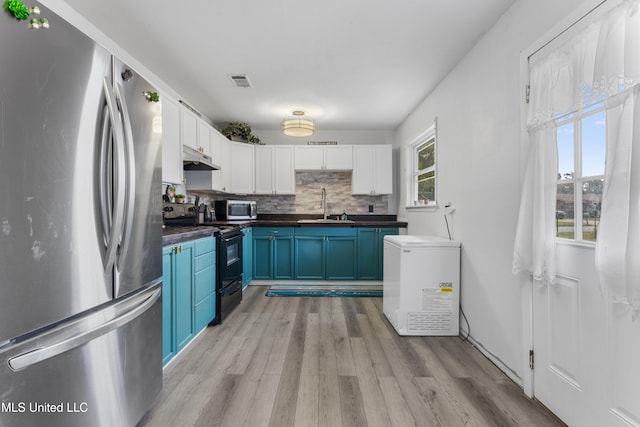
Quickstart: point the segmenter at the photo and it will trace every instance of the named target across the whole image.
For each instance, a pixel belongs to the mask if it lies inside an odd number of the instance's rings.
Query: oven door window
[[[239,246],[241,246],[236,242],[234,243],[229,243],[226,249],[227,256],[226,258],[227,266],[229,266],[236,262],[240,261],[240,250]]]

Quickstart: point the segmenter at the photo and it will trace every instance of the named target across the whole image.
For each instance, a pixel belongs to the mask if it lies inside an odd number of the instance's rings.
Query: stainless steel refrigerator
[[[37,19],[48,18],[49,28],[36,29],[0,10],[0,426],[134,426],[151,406],[162,387],[161,346],[161,105],[152,86],[110,53],[41,5]]]

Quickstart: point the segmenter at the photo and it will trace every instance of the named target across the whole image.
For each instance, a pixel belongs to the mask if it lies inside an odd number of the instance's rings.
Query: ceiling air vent
[[[253,87],[252,86],[252,85],[247,76],[248,75],[240,74],[232,74],[234,75],[229,75],[229,76],[233,83],[236,87],[245,88]]]

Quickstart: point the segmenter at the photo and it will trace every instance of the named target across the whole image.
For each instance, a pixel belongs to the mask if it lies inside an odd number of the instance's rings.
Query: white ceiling
[[[237,120],[247,122],[255,129],[277,129],[281,120],[295,109],[303,109],[316,123],[318,128],[336,130],[392,129],[398,126],[508,8],[516,0],[325,0],[315,3],[305,0],[190,0],[186,1],[128,0],[91,1],[83,0],[65,1],[152,71],[206,117],[216,123]],[[229,78],[229,74],[247,74],[254,87],[246,89],[235,88]]]

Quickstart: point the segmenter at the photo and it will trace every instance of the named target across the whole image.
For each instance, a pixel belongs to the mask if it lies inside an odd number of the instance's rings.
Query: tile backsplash
[[[258,204],[258,212],[265,214],[322,214],[321,197],[321,189],[326,188],[328,213],[332,215],[344,213],[351,214],[365,214],[369,212],[369,205],[373,206],[374,214],[388,214],[388,196],[357,196],[351,195],[351,172],[335,172],[315,171],[313,172],[296,172],[296,195],[256,195],[238,196],[234,195],[196,192],[189,192],[190,196],[200,195],[202,203],[208,203],[217,199],[238,199],[243,200],[247,199],[256,200]]]

